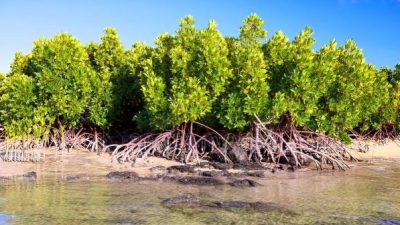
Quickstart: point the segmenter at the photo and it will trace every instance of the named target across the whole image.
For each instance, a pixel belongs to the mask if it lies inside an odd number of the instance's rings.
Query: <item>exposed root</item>
[[[36,162],[43,161],[45,157],[45,155],[41,150],[37,150],[37,149],[29,151],[28,150],[12,149],[14,150],[1,151],[0,153],[0,157],[3,161],[8,162]]]
[[[210,152],[215,152],[223,158],[225,162],[232,162],[227,156],[226,149],[220,146],[225,146],[230,144],[221,134],[209,127],[200,123],[194,122],[183,124],[176,129],[158,133],[154,133],[134,136],[128,143],[122,144],[115,144],[107,146],[106,149],[112,152],[113,159],[122,162],[129,162],[134,163],[139,158],[145,158],[150,155],[162,156],[168,159],[172,159],[186,162],[193,161],[198,161]],[[197,131],[203,131],[200,133]]]
[[[95,129],[93,133],[87,132],[86,132],[82,129],[77,130],[73,129],[66,131],[64,135],[64,139],[59,145],[61,149],[65,148],[70,149],[86,149],[92,152],[96,152],[98,153],[102,152],[105,148],[106,147],[104,139],[101,136]]]
[[[240,143],[242,147],[250,152],[249,156],[249,160],[262,161],[270,161],[274,163],[278,163],[284,161],[295,166],[302,166],[313,162],[317,167],[322,169],[324,165],[329,165],[333,168],[345,169],[350,167],[344,162],[348,159],[354,159],[349,152],[347,147],[338,140],[329,137],[324,135],[309,131],[300,131],[291,125],[284,129],[269,129],[266,124],[261,122],[257,116],[256,117],[258,121],[254,125],[254,132],[252,136],[243,138]]]
[[[0,142],[0,157],[3,161],[10,162],[36,162],[44,160],[44,153],[41,151],[46,147],[47,143],[40,141],[26,140],[22,141],[16,140],[9,140]]]
[[[40,161],[44,159],[44,153],[40,150],[47,148],[54,148],[61,150],[73,148],[76,149],[86,149],[90,151],[100,153],[105,147],[105,143],[103,139],[97,131],[91,132],[84,132],[84,129],[76,130],[73,129],[63,132],[59,130],[55,130],[47,136],[44,136],[40,138],[28,137],[21,139],[13,139],[5,140],[5,137],[0,143],[0,157],[3,161],[36,162]]]
[[[384,124],[377,130],[371,130],[366,132],[360,133],[358,133],[355,131],[352,132],[354,138],[358,140],[367,140],[369,139],[374,141],[380,144],[385,144],[390,141],[395,141],[399,140],[400,134],[399,130],[398,130],[394,124]]]

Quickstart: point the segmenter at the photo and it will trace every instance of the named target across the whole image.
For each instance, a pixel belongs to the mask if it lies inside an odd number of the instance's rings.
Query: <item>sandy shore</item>
[[[18,176],[34,170],[39,176],[55,175],[63,177],[70,176],[103,176],[112,171],[117,171],[132,170],[140,174],[146,175],[149,171],[150,168],[157,166],[164,166],[166,167],[179,164],[178,162],[155,157],[149,157],[145,160],[139,161],[133,166],[131,164],[127,163],[122,164],[117,162],[111,162],[111,158],[109,154],[104,153],[99,155],[95,153],[84,150],[57,151],[52,149],[43,150],[45,154],[45,158],[43,162],[34,163],[28,162],[5,162],[0,159],[0,177]]]
[[[383,144],[378,143],[370,141],[365,141],[367,142],[360,142],[362,143],[357,142],[353,143],[354,148],[355,148],[361,144],[363,146],[367,146],[367,151],[365,152],[361,152],[354,150],[350,152],[357,158],[366,160],[385,159],[400,159],[400,142],[398,141],[389,141]]]
[[[0,177],[6,177],[19,176],[31,171],[35,171],[39,177],[49,176],[54,176],[62,178],[70,176],[104,176],[112,171],[134,171],[141,175],[145,176],[151,173],[150,168],[157,166],[162,166],[167,167],[182,164],[178,162],[155,157],[149,157],[144,160],[140,160],[134,165],[127,163],[122,164],[117,162],[111,162],[111,158],[109,154],[104,153],[99,155],[95,153],[84,150],[58,151],[50,149],[43,150],[46,156],[44,161],[39,163],[19,162],[4,162],[0,159]],[[372,142],[365,142],[361,144],[368,144],[368,151],[364,153],[352,150],[352,155],[359,159],[371,161],[376,160],[384,160],[395,159],[400,161],[400,142],[398,143],[392,141],[384,144],[379,144]],[[357,167],[357,164],[352,165],[352,167]],[[353,145],[357,146],[358,142]]]

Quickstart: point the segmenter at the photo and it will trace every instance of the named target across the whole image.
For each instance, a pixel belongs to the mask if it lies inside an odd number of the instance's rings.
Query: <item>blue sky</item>
[[[0,71],[4,72],[8,71],[10,63],[16,51],[29,52],[32,47],[32,41],[42,36],[49,37],[58,32],[69,32],[85,43],[92,40],[99,40],[102,33],[103,28],[109,26],[116,27],[125,46],[129,47],[136,41],[145,41],[151,44],[156,36],[163,32],[173,33],[177,29],[179,20],[184,16],[190,14],[194,16],[198,27],[204,27],[210,19],[215,19],[222,33],[226,35],[237,35],[242,20],[249,14],[255,12],[265,20],[265,26],[268,31],[268,38],[277,31],[282,29],[291,39],[306,26],[311,26],[314,30],[314,36],[317,40],[316,49],[334,37],[341,44],[348,38],[353,38],[364,51],[368,62],[381,66],[385,65],[392,67],[400,61],[400,0],[196,0],[77,0],[0,0]]]

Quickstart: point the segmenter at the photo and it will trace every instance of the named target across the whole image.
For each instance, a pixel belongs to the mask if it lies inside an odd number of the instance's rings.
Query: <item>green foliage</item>
[[[29,54],[24,55],[23,53],[19,52],[15,53],[15,54],[13,62],[11,64],[11,70],[8,76],[12,76],[14,74],[18,73],[20,74],[27,73],[29,69],[29,62],[31,58],[31,55]]]
[[[268,73],[271,78],[271,97],[273,98],[272,115],[274,119],[278,119],[283,115],[288,113],[296,126],[304,126],[310,121],[310,117],[316,113],[318,100],[325,89],[320,88],[320,84],[324,82],[319,82],[319,74],[314,72],[314,60],[315,54],[312,48],[315,41],[311,36],[313,32],[308,26],[296,37],[293,42],[289,42],[288,38],[281,31],[275,34],[263,47],[265,53],[265,57],[268,64]]]
[[[267,106],[269,101],[268,95],[269,89],[267,81],[268,77],[266,71],[266,65],[261,47],[261,40],[265,37],[267,32],[263,29],[263,20],[256,15],[252,14],[244,20],[240,32],[240,36],[234,40],[234,38],[228,39],[229,47],[229,58],[231,62],[232,71],[233,75],[230,80],[230,84],[227,90],[225,96],[221,101],[221,108],[218,113],[220,123],[225,127],[231,129],[238,129],[243,128],[250,123],[254,114],[261,114],[266,115],[268,110]]]
[[[96,85],[98,92],[96,95],[101,103],[100,105],[102,110],[107,110],[107,117],[114,126],[125,126],[132,123],[133,116],[142,108],[143,102],[143,98],[140,90],[140,86],[138,74],[138,70],[141,59],[137,57],[135,51],[133,49],[126,51],[125,50],[115,28],[105,28],[104,34],[101,38],[102,42],[99,44],[92,42],[86,47],[92,67],[96,70],[101,81],[101,85]]]
[[[94,110],[90,111],[90,118],[94,121],[98,121],[98,124],[108,128],[110,120],[115,119],[112,115],[121,115],[116,110],[115,98],[113,94],[113,90],[118,89],[113,84],[112,79],[119,76],[122,66],[126,63],[126,58],[123,46],[118,36],[117,31],[113,28],[104,28],[104,34],[101,38],[102,43],[98,44],[94,42],[89,43],[86,48],[91,66],[97,73],[97,77],[92,82],[93,94],[90,105]],[[123,103],[118,102],[120,106]]]
[[[35,106],[36,96],[34,92],[35,88],[34,80],[32,78],[22,74],[16,73],[14,75],[6,78],[1,82],[0,91],[0,120],[3,121],[3,125],[7,128],[7,132],[10,137],[26,138],[32,135],[39,127],[34,123],[35,117]]]
[[[78,40],[65,33],[56,35],[54,38],[46,39],[40,39],[34,42],[34,46],[30,60],[29,71],[27,75],[32,77],[35,81],[37,86],[37,107],[45,109],[42,112],[55,120],[59,120],[61,124],[68,127],[72,126],[76,126],[79,122],[81,116],[85,111],[91,96],[91,80],[96,76],[95,72],[88,67],[87,55],[85,50]]]
[[[104,34],[101,38],[102,43],[98,44],[92,41],[87,47],[89,57],[91,64],[96,71],[108,71],[112,72],[123,66],[126,62],[125,50],[120,40],[117,32],[115,28],[104,28]]]
[[[315,40],[311,38],[312,32],[311,28],[305,28],[291,43],[281,31],[274,35],[263,48],[268,66],[268,72],[271,78],[271,95],[273,99],[273,118],[278,119],[285,114],[289,115],[295,126],[306,128],[328,134],[348,140],[347,131],[358,127],[364,130],[372,128],[377,129],[387,117],[380,119],[374,117],[383,106],[389,104],[389,85],[385,73],[377,71],[373,66],[366,63],[362,52],[351,39],[345,45],[338,48],[336,42],[332,41],[327,45],[323,46],[318,52],[314,52],[312,48]]]
[[[377,71],[374,66],[367,64],[361,50],[356,45],[353,40],[348,40],[346,44],[336,49],[331,47],[331,51],[336,51],[336,59],[329,62],[326,66],[331,67],[325,74],[320,74],[321,77],[331,77],[326,94],[322,96],[319,104],[320,108],[319,113],[316,114],[317,130],[321,132],[325,132],[349,141],[348,136],[346,132],[354,128],[359,127],[363,130],[371,128],[376,128],[377,124],[371,120],[371,116],[378,112],[379,108],[389,99],[387,77],[385,74]]]
[[[153,47],[139,42],[126,51],[114,28],[106,28],[100,43],[91,42],[85,47],[70,35],[63,33],[47,39],[42,38],[34,42],[33,50],[27,54],[17,53],[7,76],[0,74],[0,123],[6,127],[7,137],[23,140],[30,137],[41,138],[50,133],[52,128],[60,129],[84,126],[106,129],[111,126],[120,127],[137,127],[151,129],[167,129],[188,122],[198,121],[228,130],[244,130],[253,122],[255,115],[274,126],[286,115],[296,127],[324,133],[349,141],[348,131],[355,129],[363,131],[377,129],[387,124],[399,126],[400,92],[400,63],[393,70],[386,68],[377,69],[366,62],[361,49],[351,40],[338,47],[336,42],[332,41],[318,50],[312,49],[315,41],[312,37],[312,30],[307,27],[291,41],[280,31],[264,42],[267,32],[263,29],[264,21],[254,13],[244,20],[238,37],[223,37],[212,20],[205,29],[197,29],[191,15],[182,19],[178,30],[172,35],[164,33],[157,38]]]
[[[400,63],[392,70],[386,67],[380,69],[379,73],[383,76],[387,78],[388,84],[385,86],[387,87],[386,92],[388,92],[389,98],[382,102],[378,112],[371,117],[371,121],[373,122],[372,128],[377,129],[384,124],[391,125],[396,125],[398,128],[399,116],[398,112],[400,108]]]
[[[91,104],[94,98],[93,94],[97,94],[96,89],[92,87],[99,81],[95,71],[91,69],[88,63],[88,56],[84,48],[77,39],[65,33],[61,33],[52,38],[46,39],[42,38],[34,42],[34,47],[31,53],[27,55],[17,54],[12,66],[11,72],[5,80],[1,95],[3,111],[11,112],[2,116],[2,121],[6,126],[7,136],[19,138],[30,134],[38,137],[48,134],[52,128],[62,129],[78,126],[84,120],[90,121],[93,125],[104,126],[104,119],[99,116],[96,110],[100,110],[97,105]]]
[[[229,67],[228,54],[227,46],[224,38],[217,29],[214,21],[211,20],[207,28],[199,30],[195,28],[193,19],[190,15],[181,20],[180,28],[174,36],[163,34],[157,38],[156,43],[157,45],[150,57],[142,63],[141,86],[145,101],[145,110],[137,120],[148,121],[150,127],[162,129],[168,127],[173,127],[186,122],[201,120],[207,113],[211,112],[213,104],[225,89],[226,82],[231,75]]]

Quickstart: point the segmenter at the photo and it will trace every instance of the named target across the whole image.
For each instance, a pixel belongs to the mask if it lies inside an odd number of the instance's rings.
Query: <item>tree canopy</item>
[[[164,130],[175,128],[185,123],[198,122],[229,132],[240,131],[249,131],[256,117],[272,126],[289,124],[303,130],[309,130],[333,136],[349,141],[349,132],[355,130],[361,132],[377,130],[386,125],[399,127],[400,87],[400,63],[392,69],[385,67],[379,69],[367,63],[362,51],[351,38],[340,47],[334,39],[319,49],[315,48],[312,28],[306,27],[291,41],[281,30],[268,39],[263,20],[254,13],[244,19],[238,37],[228,37],[221,34],[215,21],[211,20],[205,28],[196,28],[193,16],[187,16],[182,19],[179,27],[174,34],[163,33],[156,38],[154,46],[140,42],[133,44],[131,48],[124,48],[115,28],[106,28],[100,42],[91,42],[85,45],[68,33],[59,33],[53,37],[36,40],[32,49],[28,54],[16,53],[9,73],[0,76],[0,123],[5,126],[8,138],[24,139],[30,137],[41,138],[51,133],[53,129],[70,129],[78,127],[107,129],[113,127],[128,129]]]

